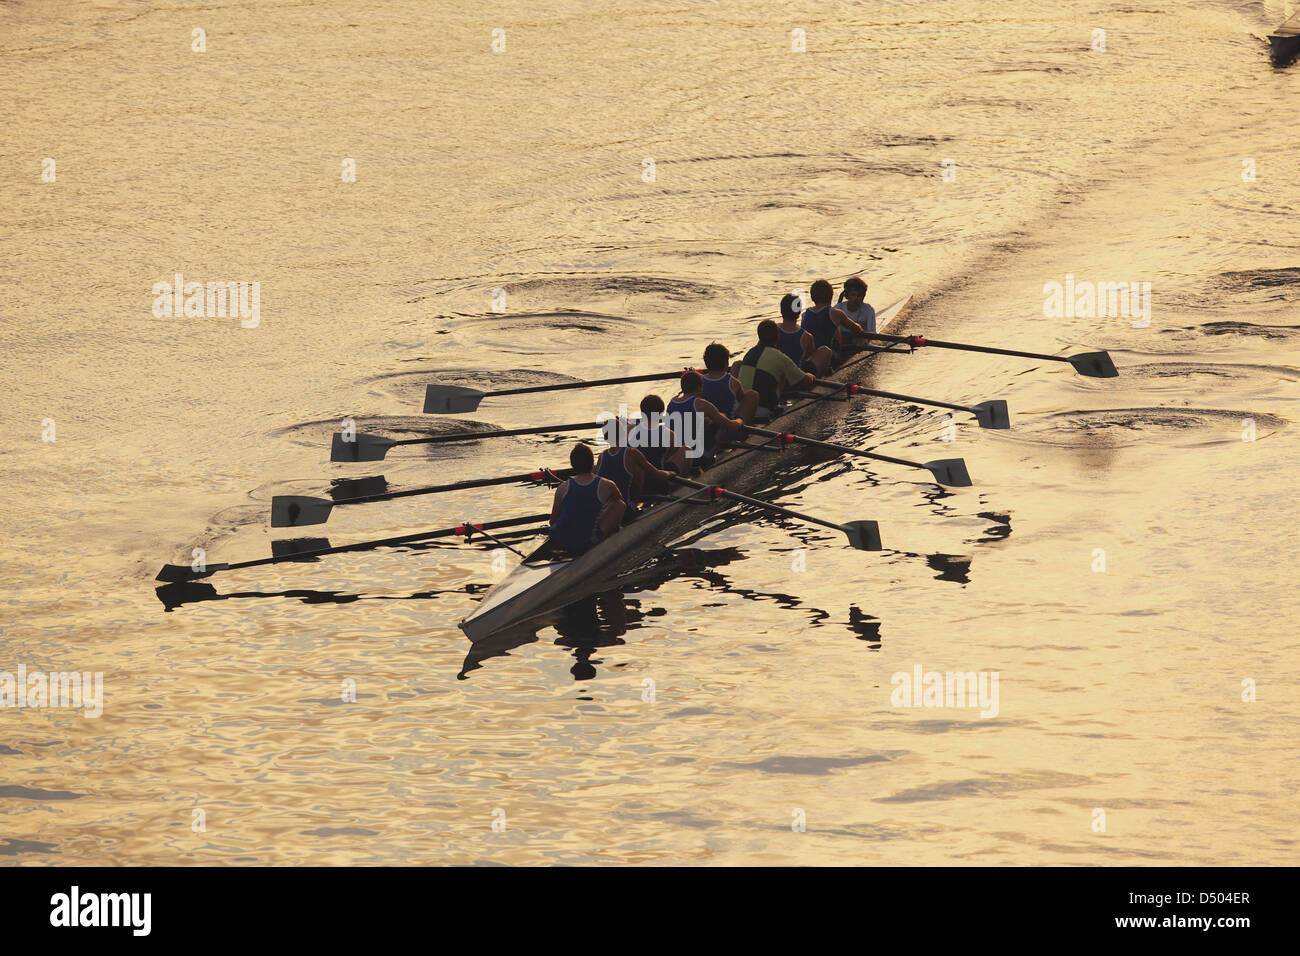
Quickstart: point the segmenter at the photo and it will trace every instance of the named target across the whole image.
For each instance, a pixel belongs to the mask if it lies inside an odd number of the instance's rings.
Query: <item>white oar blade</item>
[[[1008,404],[1005,400],[990,400],[973,406],[977,421],[981,428],[1002,429],[1010,429]]]
[[[334,433],[331,450],[331,462],[366,462],[384,460],[388,450],[396,444],[394,440],[358,432],[348,441],[342,433]]]
[[[1118,377],[1118,372],[1109,354],[1103,351],[1088,353],[1083,353],[1069,357],[1068,361],[1079,374],[1089,377],[1106,378]]]
[[[485,395],[483,391],[467,387],[431,384],[426,387],[425,403],[422,411],[427,414],[458,414],[476,411]]]
[[[298,527],[325,523],[328,519],[334,504],[326,499],[304,496],[274,496],[272,502],[271,527]]]
[[[968,473],[966,465],[963,459],[946,459],[944,460],[936,460],[924,463],[924,467],[932,473],[935,479],[939,484],[950,487],[971,487],[973,483]]]
[[[859,550],[878,551],[883,550],[878,522],[871,520],[850,521],[841,526],[852,546]]]

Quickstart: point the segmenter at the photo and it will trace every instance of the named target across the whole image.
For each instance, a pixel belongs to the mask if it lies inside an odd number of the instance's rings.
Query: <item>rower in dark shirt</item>
[[[666,417],[669,425],[687,445],[688,466],[707,467],[716,452],[720,430],[739,431],[745,422],[726,416],[702,395],[703,378],[697,371],[689,371],[681,376],[681,393],[667,404]],[[700,436],[703,442],[692,442],[692,436]]]
[[[584,444],[577,444],[570,454],[570,463],[575,473],[556,489],[550,521],[549,535],[551,548],[573,554],[580,554],[618,529],[625,510],[625,504],[616,483],[594,474],[595,461],[591,449]]]
[[[634,518],[637,512],[637,503],[646,485],[653,481],[663,485],[671,479],[671,473],[651,464],[639,448],[630,446],[633,428],[625,419],[611,419],[606,423],[605,436],[610,445],[600,456],[597,473],[601,477],[613,481],[618,487],[626,507],[621,521],[625,524]]]
[[[859,334],[863,331],[860,325],[851,319],[841,310],[832,306],[833,287],[828,280],[818,279],[809,290],[814,306],[803,313],[802,328],[811,333],[818,348],[829,348],[833,357],[833,365],[839,365],[842,346],[852,341],[852,335]]]

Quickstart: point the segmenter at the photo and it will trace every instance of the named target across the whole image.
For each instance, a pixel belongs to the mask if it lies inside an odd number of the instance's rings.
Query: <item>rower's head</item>
[[[802,311],[802,302],[800,296],[791,293],[785,295],[782,299],[780,305],[780,309],[783,321],[788,322],[798,322]]]
[[[692,370],[684,373],[681,378],[680,383],[681,391],[684,396],[699,394],[702,388],[702,376],[696,371]]]
[[[843,283],[843,299],[850,307],[856,311],[864,301],[868,287],[864,280],[858,277],[851,277]]]
[[[589,446],[579,442],[570,452],[570,465],[576,474],[585,475],[591,473],[594,469],[594,456]]]
[[[757,328],[757,332],[760,343],[769,346],[776,346],[779,340],[779,329],[776,323],[770,319],[761,321]]]
[[[814,305],[819,307],[831,304],[833,294],[833,286],[828,280],[820,279],[814,282],[810,288],[809,293]]]
[[[715,342],[707,346],[703,355],[706,369],[710,372],[719,372],[726,371],[729,365],[730,354],[725,345]]]
[[[643,416],[648,416],[654,414],[663,415],[666,407],[664,402],[661,397],[655,394],[649,394],[642,399],[640,405],[640,410]]]

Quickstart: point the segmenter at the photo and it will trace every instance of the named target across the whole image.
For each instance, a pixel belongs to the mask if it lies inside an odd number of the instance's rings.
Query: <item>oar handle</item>
[[[306,558],[399,545],[418,541],[464,534],[469,527],[477,530],[500,528],[549,521],[549,513],[478,523],[463,523],[450,528],[414,533],[382,539],[296,553],[292,555],[276,556],[229,564],[227,570],[253,567],[289,561],[300,561]]]

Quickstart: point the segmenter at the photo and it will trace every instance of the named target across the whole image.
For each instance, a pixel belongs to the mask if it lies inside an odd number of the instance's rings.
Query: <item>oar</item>
[[[310,496],[274,496],[272,500],[271,527],[296,527],[326,523],[335,506],[395,500],[401,498],[466,489],[531,481],[540,482],[552,476],[558,479],[568,477],[572,472],[571,468],[556,472],[541,470],[525,474],[469,480],[448,484],[366,495],[332,501]]]
[[[349,440],[341,433],[334,433],[332,440],[331,462],[355,462],[383,460],[390,449],[397,446],[419,444],[432,444],[554,432],[568,432],[600,429],[603,423],[587,422],[474,432],[457,432],[423,438],[395,440],[372,434],[357,433]]]
[[[530,386],[490,391],[484,391],[464,386],[431,384],[427,386],[423,412],[427,414],[457,414],[476,411],[482,399],[543,392],[589,388],[602,386],[677,379],[688,369],[681,369],[671,372],[653,373],[597,380],[586,380],[557,384]]]
[[[463,523],[450,528],[416,533],[334,547],[300,550],[296,547],[290,548],[284,553],[270,557],[235,563],[206,564],[202,571],[189,566],[164,565],[155,580],[167,582],[181,582],[208,576],[218,571],[239,569],[283,562],[308,560],[329,554],[368,550],[380,547],[393,546],[423,540],[467,534],[477,530],[508,527],[549,521],[549,513],[481,523]]]
[[[864,333],[854,338],[865,338],[903,344],[916,348],[926,346],[1063,362],[1071,364],[1079,374],[1090,377],[1105,378],[1118,377],[1118,372],[1107,351],[1083,353],[1072,356],[1061,356],[992,347],[940,341],[916,335],[902,336],[883,333]]]
[[[921,463],[871,452],[836,443],[820,441],[791,433],[783,433],[751,426],[743,426],[742,431],[781,439],[786,444],[797,443],[845,454],[851,454],[901,465],[930,471],[939,484],[952,487],[970,487],[972,483],[963,459],[944,459]]]
[[[975,416],[981,428],[1004,429],[1010,428],[1008,407],[1006,400],[990,400],[969,406],[872,389],[867,387],[824,379],[814,379],[815,383],[822,386],[839,389],[849,395],[869,395],[913,403],[969,412]]]
[[[814,524],[840,531],[845,534],[852,547],[859,550],[882,551],[878,522],[871,520],[860,520],[839,524],[799,512],[765,501],[734,492],[718,486],[713,486],[680,476],[673,476],[673,481],[708,492],[711,497],[722,497]]]

